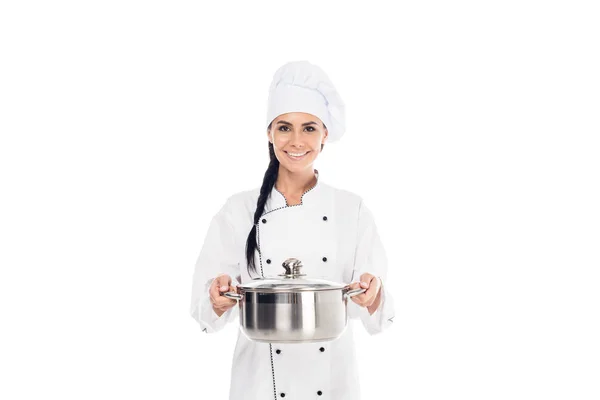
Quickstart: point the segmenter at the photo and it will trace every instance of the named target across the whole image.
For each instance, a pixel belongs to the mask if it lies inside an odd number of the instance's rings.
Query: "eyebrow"
[[[317,123],[313,121],[311,121],[309,122],[304,123],[300,126],[305,126],[315,124],[313,125],[317,125]],[[276,123],[278,124],[293,125],[289,122],[281,120]]]

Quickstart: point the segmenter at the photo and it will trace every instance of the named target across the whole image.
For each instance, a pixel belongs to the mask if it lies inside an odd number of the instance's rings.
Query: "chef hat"
[[[339,140],[345,132],[345,106],[340,96],[325,72],[319,67],[306,61],[296,61],[286,63],[277,70],[270,85],[268,101],[267,126],[279,115],[291,112],[302,112],[311,114],[321,119],[329,132],[328,141],[333,142]]]

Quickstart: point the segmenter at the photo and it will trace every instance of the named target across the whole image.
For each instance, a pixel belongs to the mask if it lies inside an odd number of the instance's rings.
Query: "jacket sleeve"
[[[238,306],[234,306],[219,317],[214,311],[210,302],[209,289],[214,278],[221,274],[228,274],[232,279],[232,286],[241,283],[236,247],[231,211],[231,197],[212,219],[202,247],[196,262],[193,278],[190,314],[200,325],[203,332],[212,333],[223,329],[225,325],[239,317]]]
[[[359,207],[357,242],[353,273],[352,282],[358,282],[363,273],[369,273],[381,279],[381,301],[379,307],[371,316],[366,307],[361,307],[349,299],[348,302],[348,309],[349,317],[355,319],[360,319],[368,333],[372,335],[382,332],[392,324],[395,312],[393,300],[386,281],[387,271],[387,258],[385,250],[378,234],[377,229],[372,213],[366,206],[362,200]]]

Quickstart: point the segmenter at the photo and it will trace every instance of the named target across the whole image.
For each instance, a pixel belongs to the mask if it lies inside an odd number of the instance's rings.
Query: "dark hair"
[[[254,260],[254,254],[257,247],[257,237],[256,232],[260,217],[263,215],[264,207],[277,179],[279,168],[279,162],[275,155],[273,144],[268,142],[270,161],[264,176],[257,203],[257,207],[254,214],[253,221],[253,226],[248,236],[246,244],[246,258],[248,267],[248,271],[251,277],[252,276],[251,271],[256,274],[257,270]],[[271,124],[270,123],[267,130],[271,130]],[[321,144],[321,151],[324,147],[324,144]],[[323,126],[326,130],[326,126],[323,123]]]

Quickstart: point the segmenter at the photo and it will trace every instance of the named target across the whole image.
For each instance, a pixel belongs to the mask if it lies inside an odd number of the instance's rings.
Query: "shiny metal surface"
[[[348,286],[321,280],[299,279],[301,262],[295,259],[288,259],[284,264],[286,273],[282,279],[271,279],[238,286],[239,293],[232,292],[222,294],[238,301],[240,320],[240,328],[250,340],[272,343],[307,343],[334,340],[344,332],[347,324],[347,302],[350,297],[363,293],[365,289],[349,290]]]
[[[349,297],[362,293],[366,289],[357,289],[350,291],[340,290],[318,291],[313,292],[265,293],[250,291],[238,293],[224,293],[226,297],[239,300],[240,328],[249,339],[260,342],[278,343],[315,342],[333,340],[340,336],[344,331],[347,325],[347,302]]]
[[[282,265],[285,270],[285,274],[279,274],[282,276],[290,278],[294,278],[306,275],[301,273],[302,264],[301,261],[295,258],[289,258],[284,261]]]
[[[337,289],[342,289],[346,286],[344,285],[333,286],[330,282],[324,280],[321,284],[315,280],[311,280],[308,284],[299,279],[289,280],[265,280],[244,284],[237,285],[242,289],[249,291],[270,292],[313,291]]]
[[[252,340],[266,342],[311,342],[335,339],[344,332],[347,321],[346,300],[340,290],[293,293],[264,293],[250,292],[246,293],[245,301],[240,303],[240,321],[244,328],[244,333]]]
[[[325,290],[336,289],[343,289],[345,285],[323,279],[307,278],[302,278],[307,275],[301,273],[302,264],[301,261],[295,258],[289,258],[282,263],[285,273],[274,277],[270,277],[259,279],[255,279],[249,282],[239,285],[239,287],[247,291],[276,292],[303,291]]]

